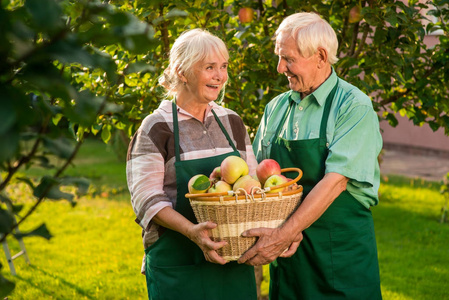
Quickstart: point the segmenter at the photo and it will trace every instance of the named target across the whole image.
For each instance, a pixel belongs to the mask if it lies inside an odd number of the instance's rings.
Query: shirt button
[[[301,106],[299,106],[299,110],[302,111],[303,109],[303,107]]]
[[[297,133],[298,131],[298,129],[296,127],[294,130],[294,133]]]
[[[206,134],[207,132],[208,131],[203,131],[203,134]]]
[[[268,140],[267,145],[270,145],[270,142]]]
[[[326,143],[326,147],[329,147],[329,143]]]

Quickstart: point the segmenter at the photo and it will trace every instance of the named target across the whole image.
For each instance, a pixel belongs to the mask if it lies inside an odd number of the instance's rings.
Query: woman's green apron
[[[291,258],[279,258],[270,265],[270,300],[285,299],[294,300],[305,299],[381,299],[380,284],[376,244],[372,216],[370,210],[366,208],[348,192],[344,191],[315,223],[303,232],[303,239],[296,253]],[[291,108],[290,106],[277,130],[276,137],[271,149],[271,157],[279,162],[282,168],[297,167],[303,169],[303,176],[299,183],[304,186],[304,198],[323,177],[325,173],[325,161],[328,155],[328,147],[326,137],[326,132],[328,117],[337,86],[338,82],[327,98],[322,118],[319,138],[306,140],[286,140],[279,137],[279,133]]]
[[[254,272],[254,268],[246,265],[240,265],[235,262],[230,262],[225,265],[214,264],[206,261],[200,248],[186,237],[178,232],[166,229],[156,242],[145,250],[146,276],[149,299],[164,299],[169,300],[186,299],[202,300],[257,299]],[[220,165],[224,158],[231,155],[241,156],[216,114],[212,111],[215,118],[234,151],[226,154],[205,158],[180,161],[179,133],[176,104],[173,102],[173,120],[176,160],[175,165],[177,184],[177,201],[175,209],[192,222],[197,223],[189,201],[184,196],[188,191],[187,184],[190,178],[197,174],[210,174],[216,166]]]

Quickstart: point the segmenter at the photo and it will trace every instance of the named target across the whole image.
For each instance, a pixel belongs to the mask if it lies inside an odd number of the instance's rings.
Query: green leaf
[[[16,233],[13,235],[17,238],[22,238],[26,237],[35,236],[42,237],[48,240],[49,240],[53,237],[46,227],[46,224],[41,224],[40,226],[31,231],[27,232]]]
[[[61,9],[57,3],[53,0],[25,0],[25,6],[30,13],[33,19],[35,24],[40,28],[51,30],[55,30],[63,25],[61,18]]]
[[[111,125],[107,124],[105,125],[104,125],[102,129],[101,136],[102,140],[107,144],[111,138]]]
[[[5,296],[7,296],[13,291],[15,287],[15,283],[8,280],[1,275],[1,272],[0,274],[0,298],[2,298],[9,299]],[[0,271],[2,267],[2,266],[0,263]]]
[[[204,175],[202,175],[198,177],[193,184],[192,187],[197,190],[203,190],[207,189],[210,185],[211,183],[208,177]]]
[[[88,179],[79,177],[62,177],[60,181],[61,185],[64,185],[69,186],[67,185],[76,186],[78,189],[78,194],[81,195],[82,195],[86,194],[90,185],[90,181]]]
[[[1,234],[5,234],[10,232],[12,227],[13,227],[14,221],[13,217],[9,211],[5,210],[1,207],[0,208],[0,232]]]
[[[48,151],[53,154],[59,157],[64,159],[68,159],[72,154],[74,150],[74,146],[67,138],[61,137],[56,139],[52,139],[44,135],[43,140],[43,144]]]
[[[38,186],[36,186],[34,190],[33,195],[38,198],[44,197],[49,199],[56,200],[66,199],[74,206],[75,204],[73,200],[74,199],[74,195],[64,192],[60,190],[60,182],[56,179],[50,176],[44,176]]]
[[[142,62],[135,62],[137,63],[129,64],[128,67],[124,70],[124,74],[127,75],[134,73],[140,73],[145,74],[143,73],[149,72],[153,73],[157,71],[157,69],[153,66],[149,65],[148,63]]]

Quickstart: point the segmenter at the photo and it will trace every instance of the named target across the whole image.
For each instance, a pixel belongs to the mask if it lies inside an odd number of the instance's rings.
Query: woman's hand
[[[216,242],[212,241],[209,235],[209,231],[217,226],[217,224],[210,222],[202,222],[204,223],[194,224],[188,232],[187,237],[199,246],[201,250],[202,250],[206,260],[210,262],[219,264],[223,265],[228,262],[220,256],[218,254],[216,251],[226,245],[228,243],[226,241]]]

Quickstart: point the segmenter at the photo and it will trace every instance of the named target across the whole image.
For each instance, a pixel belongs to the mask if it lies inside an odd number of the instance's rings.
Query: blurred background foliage
[[[157,108],[164,94],[157,81],[167,63],[167,54],[176,37],[185,30],[198,27],[207,29],[224,40],[228,46],[230,55],[229,80],[223,104],[241,115],[252,138],[256,131],[265,106],[272,98],[288,89],[286,77],[276,72],[277,58],[274,52],[273,34],[284,17],[299,11],[312,11],[321,14],[336,30],[340,43],[338,51],[339,62],[335,66],[337,74],[372,96],[373,104],[379,115],[393,126],[397,124],[395,113],[407,116],[417,125],[428,124],[434,131],[441,127],[449,135],[448,98],[449,64],[448,1],[407,1],[347,0],[343,1],[243,0],[203,0],[187,1],[137,0],[133,1],[117,0],[104,1],[74,0],[0,0],[0,166],[2,174],[0,184],[0,233],[2,241],[46,199],[55,200],[65,199],[75,205],[75,195],[64,191],[64,186],[76,186],[76,194],[86,193],[89,183],[86,179],[64,176],[64,171],[72,162],[85,138],[90,135],[114,145],[120,158],[124,159],[128,142],[143,118]],[[25,212],[7,196],[5,188],[14,181],[26,182],[36,198],[33,207]],[[23,175],[18,171],[36,165],[49,169],[48,173],[37,180]],[[35,230],[22,235],[51,236],[44,223]],[[437,32],[439,41],[436,46],[426,47],[425,36]],[[239,17],[239,10],[246,8],[247,17]],[[0,276],[0,284],[13,285]],[[18,219],[18,223],[11,217],[14,213]]]

